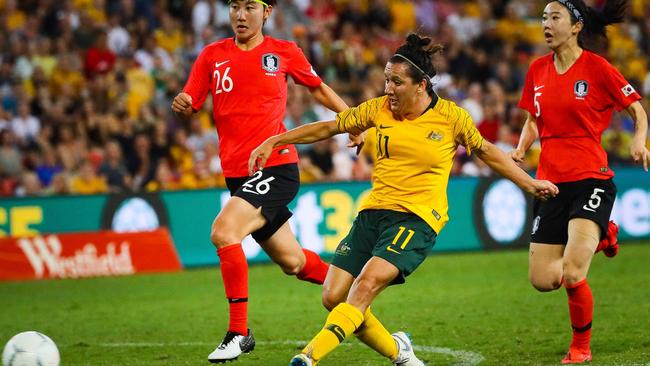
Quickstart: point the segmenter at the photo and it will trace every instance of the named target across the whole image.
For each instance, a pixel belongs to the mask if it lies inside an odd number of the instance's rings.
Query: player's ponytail
[[[443,50],[443,46],[439,44],[434,44],[431,38],[412,33],[407,36],[406,43],[400,46],[397,50],[394,56],[390,58],[389,62],[393,63],[402,63],[408,65],[409,75],[414,81],[418,82],[425,78],[427,84],[427,93],[432,96],[434,95],[433,86],[434,84],[433,79],[437,72],[433,64],[433,56]]]
[[[606,27],[611,24],[619,23],[623,22],[629,6],[629,0],[606,0],[604,4],[601,8],[593,8],[586,5],[583,0],[563,0],[558,2],[568,8],[571,15],[573,24],[579,21],[583,21],[583,28],[578,37],[578,44],[581,48],[593,51],[601,51],[606,45]],[[583,18],[579,20],[578,16]]]

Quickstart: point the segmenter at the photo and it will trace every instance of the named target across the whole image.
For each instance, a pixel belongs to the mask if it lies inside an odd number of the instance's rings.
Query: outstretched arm
[[[650,161],[650,153],[647,148],[646,145],[648,129],[648,120],[647,115],[640,102],[637,101],[631,104],[626,110],[627,112],[635,122],[635,132],[630,149],[632,157],[636,163],[641,163],[643,166],[645,171],[647,172]]]
[[[316,122],[301,126],[281,134],[270,137],[259,146],[251,152],[248,163],[249,173],[251,175],[257,170],[261,170],[275,147],[290,144],[298,143],[305,144],[323,140],[340,133],[334,120],[330,121],[324,121]]]
[[[559,193],[558,189],[552,182],[541,180],[536,180],[532,178],[515,164],[514,161],[498,148],[486,140],[480,149],[475,151],[478,157],[482,160],[493,170],[513,182],[523,190],[536,197],[544,200],[550,197],[555,196]]]

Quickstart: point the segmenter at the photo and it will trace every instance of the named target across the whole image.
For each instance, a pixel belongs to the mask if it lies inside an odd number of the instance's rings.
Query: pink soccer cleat
[[[619,247],[617,240],[617,236],[619,231],[619,226],[613,221],[609,221],[607,233],[605,238],[600,241],[596,249],[596,253],[603,251],[607,257],[614,257],[618,253]]]
[[[561,360],[562,364],[568,364],[585,363],[591,361],[592,359],[591,351],[589,350],[584,351],[577,349],[570,349],[570,350],[562,361]]]

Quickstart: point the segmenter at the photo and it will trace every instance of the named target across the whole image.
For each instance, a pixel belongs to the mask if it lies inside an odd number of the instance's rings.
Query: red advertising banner
[[[153,231],[143,232],[121,233],[110,231],[56,234],[30,237],[10,237],[0,238],[0,280],[48,279],[55,278],[74,278],[124,275],[151,272],[171,272],[181,270],[181,265],[167,228],[162,228]]]

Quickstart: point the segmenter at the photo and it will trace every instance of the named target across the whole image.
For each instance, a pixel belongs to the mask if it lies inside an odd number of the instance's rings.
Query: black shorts
[[[262,214],[267,222],[263,227],[251,234],[257,242],[261,242],[271,237],[292,215],[287,206],[295,197],[298,191],[300,183],[299,172],[297,164],[286,164],[266,168],[255,173],[251,177],[231,178],[226,178],[226,184],[232,196],[236,196],[245,200],[257,208],[262,207]]]
[[[546,201],[535,199],[533,206],[533,226],[531,236],[531,242],[535,243],[556,244],[566,245],[568,241],[568,222],[574,218],[584,218],[594,222],[601,228],[601,239],[606,236],[608,224],[616,196],[617,189],[612,180],[586,179],[578,181],[557,184],[559,191],[559,195]]]

